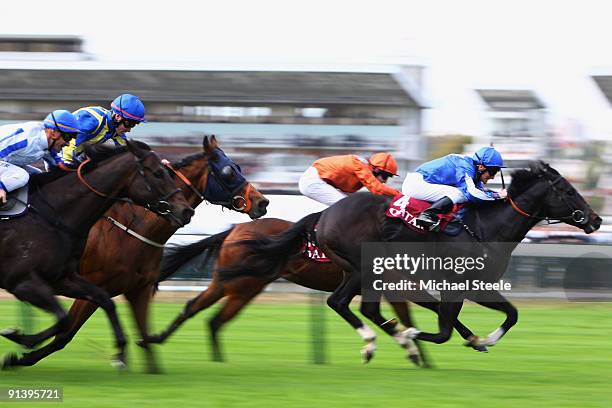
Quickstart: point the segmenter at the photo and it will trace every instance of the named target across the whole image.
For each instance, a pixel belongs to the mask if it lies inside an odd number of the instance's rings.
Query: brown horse
[[[252,276],[243,276],[226,281],[221,280],[218,271],[233,265],[244,259],[247,249],[239,242],[252,239],[256,236],[274,236],[291,228],[295,224],[281,219],[267,218],[237,225],[229,230],[194,243],[169,250],[163,260],[160,281],[166,279],[190,259],[206,250],[212,250],[218,253],[213,279],[207,289],[186,304],[183,310],[163,332],[148,339],[152,343],[162,343],[188,319],[212,305],[222,298],[228,297],[221,310],[209,322],[213,359],[218,362],[223,360],[218,337],[219,330],[268,285],[270,280]],[[314,261],[300,254],[291,258],[280,274],[284,278],[299,285],[320,291],[333,292],[343,280],[343,271],[333,263],[323,263]],[[389,302],[403,325],[410,328],[413,323],[407,304],[403,302]],[[401,340],[398,335],[393,337],[403,347],[408,349],[408,358],[418,364],[420,352],[423,365],[428,366],[424,352],[417,342],[418,351]],[[430,301],[420,301],[416,303],[437,313],[439,303],[433,296],[429,296]],[[368,342],[362,350],[362,354],[366,363],[373,356],[374,348],[373,342]],[[474,334],[458,320],[455,327],[464,338],[468,339]],[[396,335],[395,321],[391,320],[383,327],[392,335]],[[367,308],[372,305],[363,304],[361,311],[367,317],[373,312]],[[419,292],[418,298],[422,300],[428,294]],[[473,347],[479,351],[486,351],[485,347]]]
[[[124,204],[116,204],[95,224],[90,233],[80,266],[80,274],[89,281],[105,289],[112,296],[124,294],[130,305],[141,336],[140,344],[146,351],[148,371],[154,373],[159,371],[152,350],[148,345],[148,312],[153,287],[157,282],[164,244],[178,229],[144,209]],[[182,188],[190,205],[195,208],[204,199],[247,214],[253,219],[265,215],[269,201],[249,183],[243,177],[238,166],[233,163],[217,145],[216,137],[203,139],[203,152],[189,156],[169,166],[178,186]],[[41,349],[47,351],[41,358],[61,349],[69,342],[98,307],[88,301],[76,300],[70,310],[70,328]],[[3,335],[8,338],[27,347],[33,347],[53,335],[53,327],[34,335],[24,335],[17,331]],[[150,242],[145,242],[127,233],[112,222],[111,218]]]

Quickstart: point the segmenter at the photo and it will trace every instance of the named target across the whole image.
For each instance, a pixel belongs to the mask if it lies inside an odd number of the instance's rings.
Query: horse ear
[[[133,155],[137,157],[141,157],[142,153],[140,148],[138,147],[137,143],[127,140],[126,143],[127,148]]]
[[[208,138],[209,137],[205,135],[203,138],[203,150],[208,153],[211,149],[210,147],[210,143]]]
[[[545,167],[543,162],[541,161],[534,161],[536,162],[531,162],[529,166],[531,171],[535,174],[543,174],[545,171]]]
[[[212,148],[216,148],[218,145],[218,143],[215,135],[212,135],[210,140],[211,144],[214,147]]]

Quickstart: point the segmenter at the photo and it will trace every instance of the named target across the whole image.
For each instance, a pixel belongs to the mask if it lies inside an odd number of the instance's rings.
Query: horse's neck
[[[494,242],[505,242],[518,244],[524,239],[526,235],[537,223],[538,219],[521,214],[511,205],[509,199],[493,208],[485,208],[478,213],[482,222],[486,224],[486,230],[490,232],[484,236],[484,240]],[[546,191],[541,188],[541,186],[536,185],[521,194],[517,197],[513,197],[514,203],[524,212],[532,216],[538,214],[543,205],[543,200],[546,195]]]
[[[179,229],[157,215],[137,207],[130,211],[120,211],[126,206],[115,206],[112,211],[111,217],[115,218],[129,227],[134,229],[139,233],[156,242],[164,243]],[[198,185],[201,178],[207,178],[208,174],[208,166],[200,160],[195,160],[179,170],[202,195],[206,185],[206,180],[200,192]],[[192,208],[196,208],[202,201],[194,191],[177,177],[177,184],[181,189],[187,201]]]
[[[190,182],[199,192],[201,194],[203,194],[206,186],[208,175],[208,163],[203,159],[195,160],[179,170]],[[180,186],[189,205],[193,208],[197,207],[202,201],[200,197],[188,186],[179,178],[176,179],[183,185]],[[204,182],[201,191],[198,186],[199,182],[204,177]]]
[[[41,188],[44,200],[52,206],[55,212],[55,216],[59,218],[63,224],[78,232],[85,234],[102,215],[114,204],[114,200],[99,196],[79,181],[76,174],[71,174]],[[134,161],[130,159],[132,155],[121,155],[116,158],[110,159],[90,173],[83,174],[89,184],[97,190],[109,196],[117,196],[125,187],[133,175],[134,167]]]

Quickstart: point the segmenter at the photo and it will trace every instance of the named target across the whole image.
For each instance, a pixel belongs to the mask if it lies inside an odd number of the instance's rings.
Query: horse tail
[[[161,266],[160,274],[158,278],[157,283],[165,280],[171,276],[183,265],[188,261],[208,249],[206,259],[216,254],[227,237],[235,227],[233,227],[225,231],[211,236],[190,244],[182,246],[171,247],[165,251],[162,261]]]
[[[321,216],[321,212],[308,215],[297,222],[289,229],[277,235],[271,236],[266,236],[259,234],[253,239],[239,241],[235,244],[246,247],[247,251],[241,262],[218,270],[218,275],[221,281],[228,281],[241,276],[250,276],[270,280],[274,280],[288,261],[290,257],[298,253],[302,248],[307,238],[308,233],[313,230]]]

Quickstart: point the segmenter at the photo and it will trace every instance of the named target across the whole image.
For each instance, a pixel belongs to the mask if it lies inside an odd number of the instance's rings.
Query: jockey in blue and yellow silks
[[[82,160],[84,146],[91,144],[100,144],[112,139],[116,146],[124,146],[126,142],[126,135],[134,126],[145,121],[145,110],[144,105],[138,97],[130,94],[121,94],[111,104],[111,109],[107,109],[97,106],[81,108],[74,112],[80,124],[81,131],[71,143],[62,150],[60,167],[71,169],[77,167]]]

